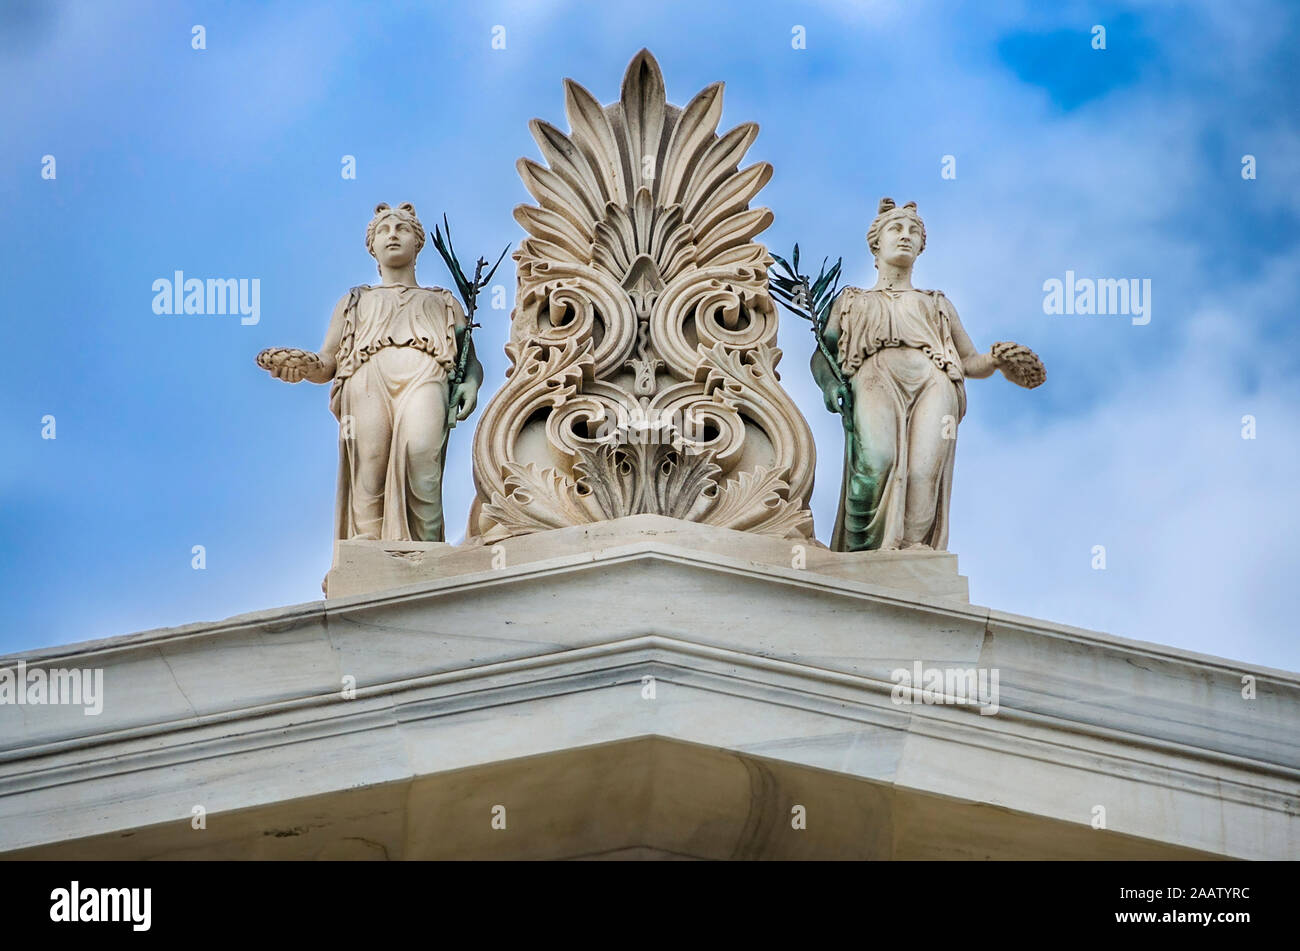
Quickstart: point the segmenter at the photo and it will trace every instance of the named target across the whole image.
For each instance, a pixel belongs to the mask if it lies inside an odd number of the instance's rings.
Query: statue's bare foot
[[[901,550],[917,550],[932,551],[934,550],[932,546],[922,542],[906,542],[902,545]]]

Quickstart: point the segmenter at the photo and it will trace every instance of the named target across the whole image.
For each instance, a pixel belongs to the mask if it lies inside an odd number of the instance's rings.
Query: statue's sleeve
[[[461,303],[453,292],[443,289],[443,294],[452,317],[453,326],[457,331],[467,325],[468,321],[466,314]]]
[[[978,351],[964,328],[956,311],[950,300],[940,291],[936,291],[936,303],[947,327],[947,332],[959,357],[963,360],[978,355]]]
[[[827,323],[827,330],[832,332],[835,343],[834,354],[842,372],[850,372],[850,357],[853,345],[853,327],[844,319],[850,314],[857,299],[858,289],[854,287],[845,287],[837,297]]]

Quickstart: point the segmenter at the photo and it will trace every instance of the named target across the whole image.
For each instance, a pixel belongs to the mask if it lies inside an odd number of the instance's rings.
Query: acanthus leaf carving
[[[693,521],[710,506],[717,490],[717,475],[722,471],[713,461],[709,452],[693,453],[670,444],[608,444],[580,450],[575,470],[579,475],[579,485],[589,490],[591,498],[604,517],[609,519],[639,514],[656,514]]]
[[[790,488],[781,471],[765,467],[759,467],[751,471],[742,472],[733,480],[729,480],[719,492],[716,506],[711,512],[709,522],[727,528],[785,537],[810,537],[812,528],[811,516],[806,507],[790,497]]]
[[[534,464],[506,463],[503,469],[503,491],[494,494],[491,500],[483,506],[483,511],[495,524],[482,537],[488,544],[514,535],[546,530],[597,521],[583,502],[581,488],[554,468],[541,468]]]

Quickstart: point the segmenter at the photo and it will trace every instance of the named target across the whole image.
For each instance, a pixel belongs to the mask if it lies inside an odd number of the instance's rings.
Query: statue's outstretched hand
[[[1027,347],[1008,341],[993,343],[990,353],[995,365],[1008,380],[1020,386],[1031,389],[1040,385],[1045,381],[1046,375],[1045,367],[1039,357]]]
[[[295,383],[305,379],[314,382],[322,382],[321,377],[325,374],[324,366],[318,354],[295,348],[269,348],[260,352],[256,359],[259,366],[271,373],[271,375],[286,382]]]

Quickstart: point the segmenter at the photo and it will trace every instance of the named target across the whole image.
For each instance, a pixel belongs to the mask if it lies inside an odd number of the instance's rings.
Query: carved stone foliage
[[[512,364],[505,384],[488,405],[476,429],[473,464],[477,493],[468,536],[488,540],[635,514],[658,514],[782,537],[810,538],[815,452],[808,424],[778,382],[777,311],[767,291],[768,250],[753,240],[773,220],[770,210],[748,206],[773,173],[767,162],[739,167],[759,128],[747,122],[719,136],[723,84],[707,86],[682,109],[667,103],[659,64],[643,49],[628,66],[619,101],[604,107],[581,85],[565,80],[569,135],[539,119],[529,125],[547,164],[521,158],[518,171],[538,205],[520,205],[514,215],[528,234],[516,253],[518,287],[506,352]]]

